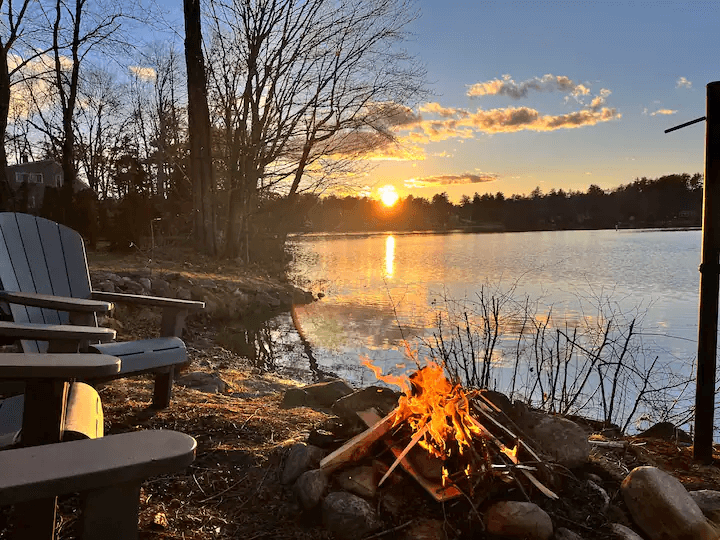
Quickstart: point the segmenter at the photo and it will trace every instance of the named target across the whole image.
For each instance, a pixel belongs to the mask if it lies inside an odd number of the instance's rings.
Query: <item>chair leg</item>
[[[158,373],[155,377],[155,382],[152,406],[155,409],[163,409],[169,406],[172,396],[172,389],[174,377],[174,368],[170,367],[166,372]]]
[[[93,490],[83,494],[82,511],[82,528],[81,539],[86,540],[133,540],[138,538],[138,512],[141,481],[132,481],[130,482],[119,482],[109,487]]]

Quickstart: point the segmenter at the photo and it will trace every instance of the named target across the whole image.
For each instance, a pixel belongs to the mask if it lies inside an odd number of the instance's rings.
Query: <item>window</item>
[[[16,182],[18,183],[43,184],[43,173],[24,173],[16,172]]]
[[[16,182],[19,183],[25,183],[29,181],[29,174],[27,173],[22,173],[16,172]]]
[[[62,185],[62,177],[60,174],[56,174],[55,177],[55,186],[58,187]]]
[[[29,176],[29,183],[42,184],[43,182],[43,174],[41,173],[30,173]]]

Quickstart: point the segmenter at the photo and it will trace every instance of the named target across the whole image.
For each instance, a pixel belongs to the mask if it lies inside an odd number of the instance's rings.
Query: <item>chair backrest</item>
[[[5,291],[26,292],[87,299],[92,294],[86,256],[82,237],[72,229],[46,219],[21,213],[0,213],[0,284]],[[12,304],[10,308],[14,322],[23,322],[53,324],[68,324],[69,314],[50,309],[28,307]],[[22,344],[25,352],[45,352],[46,344],[24,340]]]

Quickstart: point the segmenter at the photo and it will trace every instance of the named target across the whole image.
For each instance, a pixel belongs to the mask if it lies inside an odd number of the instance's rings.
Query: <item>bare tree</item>
[[[252,219],[261,199],[271,193],[283,196],[292,203],[305,181],[316,187],[331,177],[328,173],[341,156],[355,155],[393,137],[387,127],[392,121],[387,117],[405,109],[400,104],[411,103],[421,95],[423,72],[398,46],[404,37],[404,28],[417,14],[409,0],[345,0],[339,3],[326,0],[236,0],[229,2],[210,1],[212,28],[209,63],[214,111],[223,142],[223,186],[229,194],[226,221],[224,255],[234,257],[242,253],[247,260],[247,246],[252,232]]]
[[[189,171],[193,182],[194,224],[195,243],[198,248],[211,254],[216,254],[216,236],[214,200],[215,192],[215,184],[211,154],[212,143],[207,95],[207,80],[202,45],[200,0],[184,0],[185,30],[186,34],[185,48],[188,88],[188,111],[190,154],[190,164]]]

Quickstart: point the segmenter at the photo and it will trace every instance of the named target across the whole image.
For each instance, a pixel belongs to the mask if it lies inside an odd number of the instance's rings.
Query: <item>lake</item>
[[[634,319],[634,350],[646,364],[654,360],[665,369],[657,376],[661,382],[674,374],[691,375],[696,352],[701,231],[697,230],[598,230],[473,234],[392,233],[294,237],[289,244],[294,255],[290,276],[299,285],[326,296],[313,304],[295,307],[293,313],[277,317],[265,331],[275,350],[264,352],[274,366],[298,373],[334,374],[362,386],[376,381],[374,375],[359,362],[365,356],[386,373],[404,370],[395,366],[406,360],[404,342],[420,347],[420,357],[428,354],[421,344],[438,335],[438,312],[447,318],[469,308],[477,315],[479,294],[508,303],[503,308],[523,306],[532,312],[529,324],[537,330],[569,333],[578,326],[603,328],[609,317],[627,326]],[[501,321],[500,336],[492,357],[494,367],[490,384],[502,390],[510,381],[519,323],[516,313]],[[623,332],[619,326],[615,337],[621,347]]]

